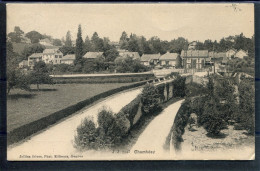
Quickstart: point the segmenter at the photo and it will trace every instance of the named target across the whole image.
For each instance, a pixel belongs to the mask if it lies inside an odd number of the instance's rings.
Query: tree
[[[68,54],[75,54],[75,49],[77,48],[70,46],[72,47],[67,46],[63,46],[58,49],[63,53],[64,56]]]
[[[53,45],[56,46],[62,46],[62,43],[60,39],[54,39],[53,41]]]
[[[35,31],[31,31],[27,33],[26,34],[25,36],[31,40],[31,43],[39,43],[39,40],[43,38],[43,37],[39,32]]]
[[[143,111],[147,114],[152,113],[155,111],[159,110],[160,108],[159,101],[160,103],[160,96],[158,90],[155,86],[151,84],[146,84],[142,91],[141,98],[142,107]]]
[[[27,60],[29,56],[33,54],[34,53],[42,53],[45,48],[45,46],[38,43],[36,43],[25,47],[23,51],[22,52],[23,60]]]
[[[176,64],[175,68],[182,68],[182,59],[179,54],[176,59]]]
[[[112,48],[104,52],[105,60],[107,62],[114,62],[114,61],[116,58],[117,56],[118,58],[119,52],[114,48]]]
[[[75,64],[79,64],[82,65],[83,63],[83,45],[82,34],[81,25],[79,25],[78,28],[78,30],[76,42],[75,56],[75,60],[74,62]]]
[[[69,30],[66,35],[65,46],[68,47],[72,47],[72,45],[71,34]]]
[[[50,76],[49,77],[48,69],[45,63],[46,62],[40,61],[36,63],[35,64],[33,70],[30,76],[31,82],[32,84],[36,84],[37,86],[38,91],[39,89],[39,85],[42,84],[52,84],[52,80]]]
[[[15,26],[14,28],[14,32],[9,33],[8,36],[12,42],[20,43],[22,39],[22,35],[25,33],[19,28],[21,27]]]
[[[29,82],[28,79],[27,75],[24,74],[18,69],[17,54],[13,52],[12,42],[7,42],[6,48],[7,50],[7,57],[6,61],[7,65],[7,72],[6,70],[7,78],[7,94],[9,94],[11,89],[16,88],[22,89],[25,90],[30,90]]]
[[[127,33],[124,31],[123,31],[119,41],[120,47],[122,49],[127,49],[128,47],[128,41],[129,39]]]
[[[100,38],[99,37],[97,32],[94,32],[91,38],[92,48],[93,51],[102,51],[104,50],[103,46],[104,48],[103,44],[103,40]]]
[[[90,52],[92,49],[92,45],[90,40],[88,36],[86,36],[84,44],[84,53]]]

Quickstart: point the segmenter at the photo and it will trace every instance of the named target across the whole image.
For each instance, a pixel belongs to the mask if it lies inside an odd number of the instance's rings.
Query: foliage
[[[130,122],[131,126],[133,126],[133,122],[138,110],[141,100],[141,96],[138,96],[127,105],[121,109],[117,115],[119,116],[122,115],[126,117]]]
[[[184,97],[185,95],[185,89],[186,87],[185,82],[186,78],[184,77],[182,77],[178,75],[174,81],[172,82],[173,88],[173,96],[176,97]]]
[[[165,99],[166,98],[164,94],[165,88],[165,84],[163,83],[156,86],[156,88],[157,88],[160,99],[160,100],[162,103]]]
[[[6,48],[7,54],[6,62],[7,64],[7,72],[6,70],[7,78],[7,93],[9,93],[11,89],[16,88],[22,89],[25,90],[29,90],[30,88],[28,78],[28,76],[26,75],[20,70],[18,68],[17,56],[19,56],[14,52],[13,51],[13,47],[11,42],[7,42]]]
[[[25,60],[29,59],[27,58],[34,53],[42,53],[45,48],[45,46],[38,43],[34,43],[36,44],[32,44],[28,46],[26,46],[22,52],[23,59]]]
[[[39,40],[43,38],[43,35],[36,31],[31,31],[27,33],[26,34],[25,36],[31,40],[31,43],[39,43]]]
[[[53,41],[53,45],[56,46],[62,46],[62,41],[59,39],[54,39]]]
[[[182,59],[179,54],[176,59],[176,64],[175,68],[182,68]]]
[[[254,87],[253,80],[242,79],[240,83],[238,88],[239,90],[239,114],[236,118],[236,119],[248,132],[248,133],[253,135],[255,131],[255,92]]]
[[[159,110],[161,108],[160,105],[160,96],[157,88],[152,84],[146,84],[142,91],[141,98],[142,107],[143,111],[147,114],[151,114],[155,111]]]
[[[38,62],[36,62],[34,66],[33,70],[30,75],[30,80],[32,84],[36,84],[37,86],[38,91],[39,89],[39,85],[42,84],[52,84],[52,80],[50,76],[49,75],[47,67],[45,63],[46,62],[40,61]]]
[[[116,59],[115,61],[116,67],[116,71],[120,73],[126,73],[131,72],[129,73],[144,72],[148,70],[148,68],[147,67],[141,64],[139,60],[135,59],[132,58],[128,56],[129,57],[124,58],[120,58],[122,57]]]
[[[78,28],[78,30],[76,42],[75,57],[75,59],[74,64],[77,65],[81,65],[82,67],[83,59],[83,43],[82,36],[81,25],[79,25]]]
[[[11,42],[13,42],[20,43],[22,40],[22,35],[25,33],[19,28],[21,27],[15,26],[14,28],[14,32],[10,32],[8,35],[9,39],[10,37]]]
[[[200,84],[199,84],[192,82],[193,83],[186,84],[185,93],[186,97],[192,97],[200,95],[202,95],[206,94],[208,89],[203,86]]]
[[[105,60],[105,61],[110,62],[114,62],[116,58],[117,56],[118,58],[119,52],[114,48],[112,48],[104,52]]]
[[[69,46],[63,46],[58,49],[63,53],[64,56],[68,54],[75,54],[75,47]]]
[[[65,46],[66,47],[72,47],[72,45],[71,34],[69,30],[66,35]]]

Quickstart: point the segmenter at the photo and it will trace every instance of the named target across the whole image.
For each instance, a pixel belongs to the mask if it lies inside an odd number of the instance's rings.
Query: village
[[[119,52],[117,58],[122,58],[131,57],[132,59],[139,60],[141,64],[148,67],[152,69],[179,69],[183,68],[185,70],[179,70],[179,72],[199,72],[208,70],[216,72],[228,72],[227,66],[229,61],[236,58],[239,59],[243,59],[248,57],[248,51],[240,49],[236,49],[232,48],[224,52],[218,52],[206,50],[196,50],[197,41],[192,41],[194,42],[189,43],[187,50],[182,50],[180,54],[176,53],[171,53],[168,51],[164,54],[143,54],[140,56],[138,52],[131,52],[124,49],[120,49],[119,42],[111,42],[111,44],[115,46],[117,51]],[[58,48],[52,48],[48,49],[44,49],[42,53],[33,53],[32,55],[28,56],[28,60],[24,60],[19,63],[19,68],[28,68],[32,69],[36,62],[43,61],[47,64],[57,65],[60,64],[64,64],[73,65],[75,60],[75,54],[68,54],[64,55]],[[83,57],[89,61],[100,58],[105,59],[104,52],[86,52]],[[53,46],[49,39],[44,39],[39,42],[41,45]],[[176,62],[177,60],[181,61],[181,65],[177,67]]]

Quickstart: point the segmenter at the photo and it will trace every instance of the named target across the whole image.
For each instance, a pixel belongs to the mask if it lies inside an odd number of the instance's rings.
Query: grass
[[[27,124],[31,122],[47,116],[66,107],[77,103],[90,97],[92,97],[100,93],[116,88],[130,84],[128,83],[112,83],[110,84],[66,84],[44,85],[40,85],[40,91],[37,91],[35,84],[31,86],[32,91],[28,92],[21,90],[16,89],[11,91],[7,98],[7,133],[23,125]]]

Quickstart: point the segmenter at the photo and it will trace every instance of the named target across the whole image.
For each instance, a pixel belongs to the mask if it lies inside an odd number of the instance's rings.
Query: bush
[[[122,115],[126,117],[130,122],[131,126],[133,126],[133,122],[138,110],[141,100],[141,96],[140,95],[138,96],[127,105],[120,110],[118,114],[119,116]]]
[[[164,101],[166,97],[164,96],[165,84],[163,83],[158,85],[156,86],[158,87],[156,87],[158,91],[161,103],[162,102]]]
[[[185,91],[185,95],[188,97],[192,97],[205,94],[207,91],[207,89],[200,84],[194,83],[190,83],[186,85]]]
[[[95,143],[96,141],[97,133],[95,125],[93,121],[89,118],[85,118],[81,124],[77,129],[77,136],[75,138],[75,143],[77,147],[80,147],[84,149],[95,149],[96,147]]]
[[[182,77],[178,75],[174,81],[172,82],[173,88],[173,96],[176,97],[184,97],[185,95],[185,86],[186,88],[185,83],[186,78],[184,77]]]
[[[226,128],[226,124],[227,125],[223,118],[221,116],[221,112],[223,111],[219,110],[219,109],[216,104],[218,103],[212,98],[211,98],[207,100],[205,104],[203,113],[201,117],[200,118],[200,123],[202,124],[209,134],[214,135],[218,135],[222,129]]]
[[[161,108],[160,105],[160,96],[157,88],[152,84],[146,84],[142,91],[141,97],[142,109],[146,114],[151,114],[155,111],[159,110]]]

